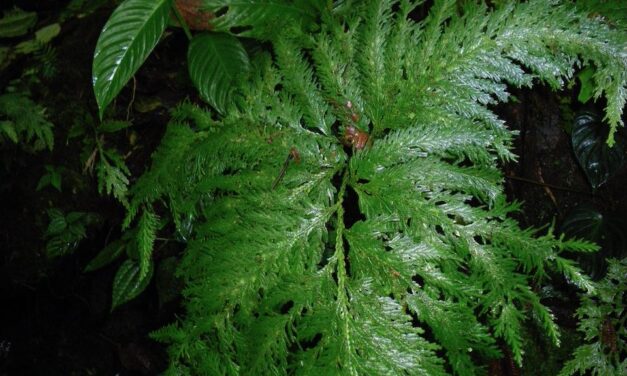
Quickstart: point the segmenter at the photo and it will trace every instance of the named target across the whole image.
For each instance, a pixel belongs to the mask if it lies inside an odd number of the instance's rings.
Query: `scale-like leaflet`
[[[497,162],[514,158],[508,150],[512,135],[486,105],[507,99],[505,83],[530,85],[535,74],[547,82],[558,83],[568,76],[587,46],[606,46],[587,58],[597,65],[617,65],[605,87],[625,86],[615,32],[554,2],[536,1],[506,5],[493,11],[482,5],[468,5],[460,16],[454,1],[437,1],[431,16],[421,24],[407,18],[413,7],[409,1],[369,1],[365,2],[340,18],[325,14],[320,33],[307,36],[286,35],[274,44],[275,64],[266,53],[251,59],[251,82],[237,94],[239,110],[233,109],[212,126],[193,124],[196,112],[170,126],[185,129],[187,154],[180,155],[167,178],[168,189],[137,187],[132,192],[147,192],[147,197],[135,197],[130,201],[148,203],[165,198],[175,217],[194,215],[194,231],[178,271],[185,281],[186,314],[179,322],[153,334],[170,345],[171,374],[325,374],[371,375],[386,374],[443,375],[449,369],[460,375],[481,374],[485,361],[501,356],[496,339],[505,341],[517,362],[522,362],[521,325],[531,313],[554,343],[560,341],[552,315],[529,286],[542,280],[550,269],[564,272],[582,286],[591,286],[575,265],[558,255],[563,250],[589,251],[596,248],[590,243],[557,239],[550,233],[539,237],[535,231],[523,230],[507,214],[517,207],[506,203]],[[586,44],[574,45],[573,38],[585,35]],[[159,183],[159,179],[139,179],[143,182]],[[164,162],[158,151],[154,161]],[[364,135],[347,140],[346,135]]]

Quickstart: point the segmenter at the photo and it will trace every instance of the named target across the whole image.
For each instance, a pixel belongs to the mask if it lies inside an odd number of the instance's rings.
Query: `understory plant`
[[[608,259],[608,272],[604,279],[597,283],[596,293],[591,296],[583,296],[581,307],[577,311],[577,316],[580,320],[578,330],[584,333],[586,343],[580,346],[574,351],[573,358],[567,362],[561,372],[560,376],[583,374],[589,370],[592,375],[622,375],[627,374],[627,333],[626,324],[627,316],[624,306],[627,284],[625,280],[627,273],[627,259],[620,260],[616,259]]]
[[[93,65],[93,83],[101,119],[107,107],[134,75],[159,41],[169,24],[182,26],[189,40],[188,57],[189,76],[202,97],[218,112],[223,113],[232,93],[231,87],[247,75],[249,67],[248,56],[242,44],[235,36],[253,37],[263,40],[272,38],[287,24],[298,25],[305,30],[315,27],[315,15],[323,8],[325,2],[320,0],[238,1],[172,0],[124,0],[113,12],[103,29],[95,49]],[[190,29],[205,31],[193,36]]]
[[[494,8],[473,2],[435,1],[427,18],[417,23],[410,17],[420,1],[365,0],[322,10],[320,31],[306,34],[298,26],[286,27],[272,42],[272,53],[258,52],[251,57],[250,81],[235,88],[220,117],[186,102],[176,109],[150,167],[130,188],[126,226],[135,232],[140,263],[133,272],[137,286],[150,271],[149,258],[161,218],[170,220],[188,241],[177,272],[184,284],[185,313],[176,322],[154,333],[154,337],[169,344],[170,374],[215,375],[303,374],[308,375],[473,375],[486,373],[485,364],[510,352],[519,365],[523,360],[521,328],[526,319],[536,323],[556,346],[561,335],[550,310],[541,302],[535,288],[550,278],[562,276],[586,293],[595,287],[563,253],[596,251],[594,243],[554,236],[552,230],[522,229],[509,215],[520,207],[505,200],[499,164],[516,159],[510,150],[514,135],[492,111],[490,105],[508,100],[507,86],[528,87],[541,81],[557,89],[580,67],[594,65],[595,97],[606,96],[610,139],[621,122],[627,71],[625,35],[559,1],[532,0],[523,3],[505,2]]]
[[[40,77],[49,77],[54,75],[54,50],[47,44],[59,34],[60,26],[56,23],[50,24],[37,30],[32,38],[16,42],[16,38],[24,38],[36,24],[38,16],[35,12],[26,12],[18,8],[3,12],[4,16],[0,18],[0,72],[9,71],[13,62],[21,56],[32,54],[37,63],[34,67],[23,64],[19,69],[20,77],[8,83],[6,77],[1,77],[0,86],[0,151],[4,152],[12,144],[16,145],[25,150],[35,152],[47,149],[51,151],[54,143],[53,136],[53,125],[47,118],[45,108],[31,99],[31,88],[41,85]],[[10,158],[4,158],[5,162]]]

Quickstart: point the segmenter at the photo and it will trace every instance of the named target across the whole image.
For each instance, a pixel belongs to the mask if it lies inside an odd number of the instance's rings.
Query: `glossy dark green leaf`
[[[592,112],[586,111],[576,116],[573,126],[571,138],[574,152],[579,163],[587,177],[589,182],[594,190],[603,184],[623,165],[624,159],[624,145],[619,138],[611,148],[607,144],[609,127],[602,123],[598,115]]]
[[[47,241],[46,246],[46,255],[51,259],[63,256],[71,253],[77,248],[79,240],[75,239],[68,233],[63,234],[52,238]]]
[[[126,0],[114,11],[104,27],[97,43],[94,55],[92,78],[94,91],[97,101],[101,118],[106,107],[121,90],[145,60],[157,43],[166,27],[172,0]]]
[[[601,237],[604,218],[602,214],[590,207],[583,206],[577,208],[570,213],[564,221],[561,227],[562,231],[563,232],[571,237],[579,238],[597,242]]]
[[[151,261],[149,265],[148,273],[141,278],[140,266],[135,260],[127,259],[119,268],[114,279],[112,295],[112,311],[117,307],[129,301],[139,295],[148,285],[152,277],[154,266]]]
[[[48,209],[48,213],[50,221],[47,229],[46,234],[48,236],[60,234],[62,232],[66,229],[68,224],[64,215],[60,210],[54,208],[49,210]]]
[[[247,75],[250,68],[250,64],[248,56],[242,45],[237,38],[224,33],[204,33],[195,37],[190,44],[188,52],[188,61],[190,77],[203,99],[221,113],[224,113],[229,103],[234,86],[243,76]]]
[[[592,241],[600,245],[601,249],[598,253],[594,253],[589,255],[578,255],[579,261],[586,272],[595,278],[599,278],[603,276],[606,265],[606,259],[612,257],[623,257],[627,252],[627,226],[624,219],[616,215],[609,215],[601,213],[595,209],[587,205],[581,205],[573,210],[565,219],[561,227],[561,232],[571,237]]]
[[[112,242],[99,252],[88,264],[83,271],[88,272],[93,271],[101,268],[109,264],[115,260],[121,255],[123,254],[125,246],[124,242],[120,240],[115,240],[117,241]]]

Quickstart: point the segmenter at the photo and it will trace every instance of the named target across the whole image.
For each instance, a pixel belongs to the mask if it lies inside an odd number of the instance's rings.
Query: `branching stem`
[[[559,186],[547,183],[537,181],[530,179],[525,178],[511,175],[505,175],[505,178],[509,179],[523,182],[536,185],[543,187],[546,187],[558,190],[590,196],[593,193],[583,191],[575,190],[567,187]]]
[[[345,258],[346,254],[344,247],[344,229],[345,231],[343,201],[349,179],[349,169],[346,168],[342,178],[341,186],[338,193],[336,238],[335,247],[335,253],[334,258],[337,264],[337,289],[338,311],[342,324],[341,328],[345,342],[345,346],[346,356],[350,358],[352,353],[352,348],[349,324],[350,321],[348,308],[349,304],[346,287],[347,271]],[[353,369],[348,367],[349,372],[353,373]]]

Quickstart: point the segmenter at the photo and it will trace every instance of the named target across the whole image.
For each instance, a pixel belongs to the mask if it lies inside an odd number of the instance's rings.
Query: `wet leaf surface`
[[[624,160],[624,144],[621,139],[617,139],[616,143],[613,147],[609,147],[606,142],[608,137],[609,127],[602,123],[598,115],[593,112],[586,111],[578,115],[575,119],[571,138],[575,155],[587,178],[593,189],[596,189],[605,183],[616,171],[622,167]]]

